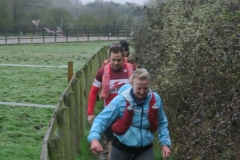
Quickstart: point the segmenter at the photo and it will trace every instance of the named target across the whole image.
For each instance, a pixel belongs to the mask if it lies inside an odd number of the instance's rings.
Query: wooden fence
[[[107,55],[108,50],[107,46],[104,46],[85,64],[83,68],[76,72],[73,76],[66,89],[60,99],[57,106],[54,111],[48,128],[42,144],[41,155],[41,160],[73,160],[77,154],[81,154],[80,141],[84,134],[84,127],[86,122],[87,108],[87,100],[90,88],[91,88],[96,73],[101,66],[102,62],[107,58],[108,54]]]
[[[67,28],[59,33],[58,30],[48,31],[42,27],[38,27],[37,29],[33,28],[18,28],[7,30],[0,30],[0,44],[11,44],[32,43],[37,43],[58,42],[72,42],[85,41],[114,40],[118,40],[127,39],[131,38],[132,33],[131,28],[77,28]]]

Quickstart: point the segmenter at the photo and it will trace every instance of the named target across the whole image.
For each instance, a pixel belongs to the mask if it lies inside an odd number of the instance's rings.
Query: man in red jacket
[[[90,91],[88,99],[88,121],[91,125],[92,124],[94,117],[94,108],[96,101],[97,95],[101,88],[102,88],[100,97],[104,100],[105,106],[116,96],[118,91],[121,86],[127,83],[130,83],[129,79],[131,75],[135,69],[131,64],[124,62],[123,61],[124,57],[123,52],[124,52],[123,48],[119,45],[114,45],[110,47],[109,52],[109,57],[110,63],[99,69],[96,75],[96,77]],[[107,138],[108,142],[112,143],[111,142],[113,135],[111,127],[107,128],[105,133]]]

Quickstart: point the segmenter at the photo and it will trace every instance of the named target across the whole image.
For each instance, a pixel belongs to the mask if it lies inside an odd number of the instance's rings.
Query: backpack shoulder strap
[[[128,63],[124,63],[126,64],[126,66],[128,73],[129,78],[133,73],[133,68],[132,64]]]
[[[153,92],[152,91],[152,96],[149,104],[149,108],[153,106],[156,102],[155,97]]]
[[[103,75],[110,75],[110,71],[111,67],[110,64],[108,64],[104,66],[104,71]]]

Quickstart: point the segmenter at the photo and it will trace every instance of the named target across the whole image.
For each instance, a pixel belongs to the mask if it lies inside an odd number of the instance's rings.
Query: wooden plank
[[[64,145],[63,143],[65,155],[66,158],[64,159],[68,160],[72,160],[74,156],[74,155],[71,154],[70,134],[70,130],[69,113],[69,108],[67,107],[62,107],[61,109],[57,111],[56,116],[57,114],[57,120],[59,127],[59,131],[61,136],[64,140]]]
[[[73,62],[68,62],[68,84],[70,82],[73,76]]]
[[[73,127],[75,128],[74,132],[75,130],[74,136],[75,134],[74,138],[75,137],[74,141],[75,149],[75,153],[78,154],[80,153],[80,82],[78,78],[74,78],[72,81],[72,88],[74,95],[74,102],[73,111],[74,125]],[[79,72],[75,73],[78,74],[78,73]]]
[[[68,107],[69,109],[69,117],[70,133],[70,155],[73,156],[75,155],[75,144],[74,146],[75,142],[75,131],[74,116],[75,115],[74,110],[74,93],[71,91],[64,93],[64,99],[65,107]]]
[[[58,109],[59,108],[60,108],[62,104],[61,102],[61,100],[55,109],[52,116],[50,120],[49,126],[46,133],[42,143],[42,146],[40,158],[42,160],[49,160],[49,157],[48,152],[49,154],[48,146],[47,144],[49,139],[54,136],[54,133],[57,126],[56,119],[55,120],[56,113]]]
[[[87,108],[86,103],[88,95],[87,97],[85,94],[85,87],[86,89],[85,82],[85,74],[84,70],[82,70],[78,73],[80,74],[77,74],[78,78],[80,81],[80,107],[81,105],[80,109],[80,113],[81,117],[80,115],[81,132],[81,136],[85,135],[84,134],[84,124],[86,123],[87,115],[87,110],[86,112]]]
[[[53,138],[48,140],[49,154],[49,159],[52,160],[64,160],[66,159],[64,147],[64,139],[59,137],[55,138]]]

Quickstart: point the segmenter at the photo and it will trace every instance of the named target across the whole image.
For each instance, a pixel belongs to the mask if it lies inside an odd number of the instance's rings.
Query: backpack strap
[[[134,114],[133,107],[126,99],[126,107],[124,111],[123,116],[121,119],[119,117],[117,120],[112,126],[112,130],[116,135],[120,135],[124,134],[127,130],[132,124],[132,119]]]
[[[128,72],[128,76],[130,79],[130,77],[133,73],[133,68],[132,64],[128,63],[124,63],[126,64],[126,67]]]
[[[158,127],[158,105],[157,107],[156,102],[154,94],[152,91],[152,97],[149,104],[148,118],[149,122],[149,130],[153,133],[157,131]]]
[[[117,120],[112,126],[112,130],[116,135],[120,135],[124,134],[127,130],[132,124],[132,121],[134,113],[133,107],[126,99],[126,107],[124,111],[123,116],[121,119],[119,117]],[[156,104],[156,102],[155,97],[153,92],[152,91],[152,96],[150,101],[149,104],[148,118],[149,122],[149,130],[153,133],[157,131],[158,127],[158,107]]]
[[[104,72],[102,78],[102,85],[101,96],[103,99],[107,99],[109,96],[110,95],[109,91],[110,83],[109,85],[110,81],[110,72],[111,68],[110,64],[108,64],[104,66]]]

